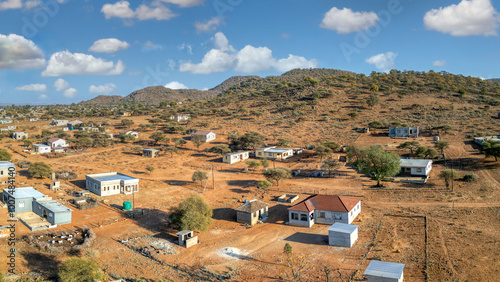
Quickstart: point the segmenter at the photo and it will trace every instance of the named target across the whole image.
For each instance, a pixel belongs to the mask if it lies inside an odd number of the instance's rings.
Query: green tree
[[[122,134],[120,137],[121,141],[125,143],[126,142],[134,141],[136,138],[135,136],[128,134]]]
[[[321,144],[321,145],[331,149],[332,152],[336,152],[340,149],[341,145],[333,141],[330,140],[322,143]]]
[[[227,154],[231,152],[231,150],[227,144],[219,144],[209,149],[209,153],[210,152],[222,155]]]
[[[375,94],[372,94],[367,97],[365,101],[368,107],[369,105],[370,109],[373,109],[374,106],[378,104],[380,100],[379,96]],[[377,89],[376,91],[378,91]]]
[[[191,142],[196,146],[198,151],[199,151],[200,146],[204,143],[205,143],[202,139],[202,137],[200,136],[196,136],[196,135],[191,137]]]
[[[0,161],[10,161],[12,157],[12,156],[8,151],[4,149],[0,149]]]
[[[373,145],[363,150],[363,156],[360,164],[365,173],[372,176],[377,182],[377,187],[381,187],[380,181],[385,178],[394,176],[399,173],[400,169],[400,157],[396,153],[384,151],[381,146]]]
[[[168,146],[164,148],[163,151],[170,153],[170,154],[172,158],[174,153],[179,153],[179,149],[174,146]]]
[[[28,147],[32,145],[34,143],[30,140],[27,139],[23,140],[23,142],[24,146]]]
[[[44,178],[42,177],[50,178],[53,171],[51,167],[45,163],[43,162],[34,162],[29,165],[28,169],[28,173],[30,177],[37,178],[35,177]]]
[[[281,147],[289,147],[291,146],[291,142],[293,142],[288,138],[284,138],[282,139],[278,139],[278,141],[276,145],[276,146]]]
[[[266,191],[272,186],[272,183],[266,180],[262,180],[258,181],[257,187],[265,192]]]
[[[356,112],[352,112],[348,114],[352,119],[354,119],[358,117],[360,115]]]
[[[414,151],[418,149],[420,146],[419,142],[415,141],[407,141],[397,146],[397,148],[402,149],[409,149],[410,151],[410,155],[413,156],[414,156]]]
[[[376,84],[372,84],[370,87],[370,91],[377,92],[379,91],[379,86]]]
[[[481,150],[485,156],[485,158],[492,156],[495,158],[495,161],[498,161],[498,157],[500,157],[500,142],[496,141],[486,141],[484,142],[483,142]]]
[[[192,176],[192,180],[195,181],[200,181],[200,182],[201,187],[203,187],[203,180],[204,180],[208,179],[208,175],[207,172],[197,171],[195,171]]]
[[[254,160],[250,160],[246,162],[246,163],[251,170],[254,171],[255,171],[255,169],[259,167],[261,163],[258,161]]]
[[[98,264],[94,261],[82,258],[75,257],[64,260],[59,267],[58,274],[60,281],[65,282],[83,282],[104,281],[105,277]]]
[[[331,176],[331,172],[337,169],[340,165],[338,161],[334,159],[325,159],[322,164],[321,167],[322,170],[327,170],[329,173],[329,177]]]
[[[123,119],[122,118],[121,123],[123,126],[128,126],[134,124],[134,121],[129,119]]]
[[[444,159],[446,159],[444,152],[444,148],[445,149],[449,148],[449,143],[446,141],[436,141],[435,146],[438,150],[440,150],[441,153]]]
[[[178,208],[171,214],[170,218],[174,226],[179,230],[187,230],[206,231],[211,224],[211,220],[213,213],[212,209],[208,204],[201,196],[197,195],[193,195],[180,203]]]
[[[320,159],[323,160],[323,158],[330,156],[332,153],[332,149],[323,145],[319,145],[314,148],[315,152],[319,157],[320,155]]]
[[[143,149],[141,146],[135,146],[131,148],[131,151],[138,154],[142,153]]]
[[[250,149],[254,150],[259,147],[261,147],[264,145],[264,141],[265,137],[261,134],[257,132],[251,131],[253,132],[248,132],[241,136],[236,137],[232,136],[233,140],[232,144],[236,146],[238,150],[239,149]]]
[[[180,139],[175,140],[175,142],[174,142],[176,146],[182,146],[188,143],[187,142],[187,141],[182,138],[178,138]]]
[[[458,179],[459,177],[458,173],[454,170],[448,169],[444,169],[446,170],[442,170],[439,175],[440,178],[444,179],[446,187],[447,188],[449,188],[450,183],[454,180]]]
[[[146,169],[149,173],[150,175],[154,170],[155,168],[153,166],[149,165],[148,166],[147,164]]]
[[[381,122],[377,121],[373,121],[369,123],[368,126],[370,128],[382,128],[384,126]]]
[[[269,169],[264,171],[263,174],[269,181],[276,181],[276,182],[279,187],[279,181],[291,178],[291,170],[287,168],[281,167],[277,167],[279,168]]]
[[[269,167],[270,164],[268,160],[266,159],[262,159],[264,160],[261,160],[260,164],[265,168]]]
[[[156,145],[161,142],[165,141],[168,138],[162,133],[157,131],[150,135],[150,138],[154,140],[154,144]]]
[[[93,146],[94,144],[94,140],[92,138],[88,137],[84,137],[82,138],[78,138],[76,141],[76,145],[79,147],[89,148]]]
[[[292,255],[293,251],[292,246],[288,243],[286,243],[284,247],[283,253],[287,256],[288,256]]]

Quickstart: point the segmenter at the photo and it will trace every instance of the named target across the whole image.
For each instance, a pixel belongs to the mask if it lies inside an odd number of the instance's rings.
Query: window
[[[25,207],[25,203],[23,202],[19,202],[19,208],[24,208]]]
[[[416,171],[418,172],[422,172],[422,168],[417,168]]]
[[[49,217],[53,217],[53,213],[49,213],[48,216]]]
[[[335,220],[341,220],[342,218],[341,214],[335,214],[334,216]]]
[[[42,207],[38,206],[38,210],[41,210],[41,208]]]
[[[291,219],[294,220],[298,220],[299,218],[298,219],[298,214],[296,213],[291,213]]]
[[[0,175],[3,175],[4,173],[3,169],[1,172],[0,170]]]
[[[307,214],[301,214],[301,221],[307,221],[308,219],[308,218]]]
[[[318,214],[318,218],[325,218],[326,217],[325,212],[319,212]]]

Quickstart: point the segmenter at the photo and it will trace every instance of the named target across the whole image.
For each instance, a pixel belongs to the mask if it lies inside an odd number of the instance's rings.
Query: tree
[[[266,180],[260,180],[262,181],[258,181],[257,187],[260,189],[264,190],[262,191],[268,191],[266,190],[272,186],[272,183]]]
[[[348,114],[352,119],[354,119],[360,115],[356,112],[352,112]]]
[[[483,152],[485,156],[485,158],[492,156],[495,158],[495,161],[498,161],[498,157],[500,157],[500,142],[496,141],[486,141],[482,143],[481,153],[482,152]]]
[[[423,146],[419,146],[415,152],[415,156],[419,158],[430,159],[436,158],[438,155],[438,153],[436,149],[429,147]]]
[[[291,170],[287,168],[281,167],[277,167],[279,168],[269,169],[263,172],[263,175],[270,181],[276,181],[276,182],[279,187],[279,181],[291,178]]]
[[[205,200],[201,196],[197,195],[193,195],[180,203],[178,208],[171,214],[170,218],[174,226],[179,230],[187,230],[206,231],[211,224],[211,219],[213,212],[211,208]]]
[[[125,143],[126,142],[133,141],[137,138],[135,136],[128,134],[122,134],[120,137],[121,141]]]
[[[396,175],[400,170],[400,157],[396,153],[384,151],[381,146],[373,145],[363,150],[363,156],[360,164],[365,173],[373,177],[377,182],[377,187],[381,187],[380,181],[387,177],[391,177]]]
[[[35,178],[37,177],[44,178],[42,177],[50,178],[53,171],[51,167],[43,162],[34,162],[29,165],[28,169],[28,173],[31,177]]]
[[[210,152],[222,155],[226,154],[231,152],[231,150],[227,144],[218,144],[220,145],[215,145],[215,146],[209,149],[209,153]]]
[[[82,258],[75,257],[64,260],[61,264],[59,268],[58,274],[60,281],[66,282],[103,281],[105,277],[104,273],[100,269],[99,265],[94,261]]]
[[[260,162],[255,160],[250,160],[246,162],[246,163],[252,171],[255,171],[256,168],[260,166]]]
[[[231,137],[233,138],[232,144],[238,148],[236,149],[250,149],[254,150],[258,147],[260,147],[264,145],[264,141],[265,137],[261,134],[257,132],[251,131],[253,132],[248,132],[241,136],[236,136]]]
[[[284,247],[283,253],[287,256],[288,256],[292,255],[293,251],[293,250],[292,246],[288,243],[286,243]]]
[[[196,135],[191,137],[191,140],[195,146],[196,146],[198,151],[199,151],[199,147],[205,142],[203,141],[201,136],[196,136]]]
[[[449,188],[450,182],[459,178],[458,173],[454,170],[449,169],[445,169],[440,172],[439,177],[444,179],[445,181],[446,188]]]
[[[278,139],[278,141],[276,145],[276,146],[281,147],[290,147],[291,145],[291,140],[288,138],[284,138],[282,139]]]
[[[266,159],[262,159],[264,160],[261,160],[260,164],[265,168],[269,167],[269,165],[270,165],[268,160]]]
[[[121,123],[123,126],[128,126],[134,124],[134,121],[129,119],[123,119],[122,118]]]
[[[0,161],[10,161],[12,157],[12,156],[8,151],[4,149],[0,149]]]
[[[162,150],[171,154],[171,156],[172,158],[174,153],[179,153],[179,149],[174,146],[170,146],[166,147]]]
[[[330,178],[331,174],[332,171],[337,169],[340,165],[338,161],[334,159],[325,159],[322,164],[321,167],[322,170],[328,170]]]
[[[333,141],[329,140],[330,141],[327,141],[320,144],[326,147],[331,149],[333,151],[331,152],[336,152],[340,149],[341,145]]]
[[[379,96],[375,94],[372,94],[367,97],[365,103],[366,101],[367,106],[371,107],[369,108],[372,109],[373,109],[374,106],[378,104],[380,100]],[[378,91],[377,89],[376,91]]]
[[[188,143],[187,142],[187,141],[182,138],[178,138],[180,139],[175,140],[175,142],[174,142],[176,146],[182,146]]]
[[[444,149],[449,148],[449,143],[446,141],[436,141],[435,146],[438,150],[440,150],[443,157],[445,159]]]
[[[131,148],[131,151],[135,153],[140,154],[143,150],[144,149],[140,146],[135,146]]]
[[[403,143],[398,146],[397,147],[397,148],[402,149],[409,149],[410,151],[410,155],[412,156],[414,155],[414,151],[420,146],[419,142],[415,141],[408,141]]]
[[[377,121],[373,121],[369,123],[368,126],[370,128],[380,128],[384,126],[381,122]]]
[[[376,84],[372,84],[370,88],[370,91],[377,92],[379,91],[379,86]]]
[[[89,148],[93,146],[94,142],[94,140],[92,138],[88,137],[84,137],[82,138],[78,138],[76,141],[76,145],[79,147]]]
[[[149,165],[148,166],[147,164],[146,169],[149,173],[150,175],[154,170],[155,168],[153,166]]]
[[[30,140],[27,139],[23,140],[23,142],[24,146],[28,147],[32,145],[34,143]]]
[[[202,186],[203,188],[203,183],[202,185],[203,180],[209,179],[208,178],[208,174],[205,172],[199,171],[195,171],[192,176],[192,180],[195,181],[200,181],[201,188]]]
[[[154,144],[156,145],[161,142],[166,140],[167,137],[162,133],[157,131],[150,135],[150,138],[154,140],[155,143]]]
[[[317,155],[320,156],[320,159],[323,160],[323,158],[330,156],[332,153],[332,149],[323,145],[318,145],[314,150]]]

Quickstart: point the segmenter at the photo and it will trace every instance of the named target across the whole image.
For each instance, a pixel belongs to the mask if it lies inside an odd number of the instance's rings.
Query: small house
[[[262,221],[266,219],[268,215],[268,204],[258,200],[254,199],[244,204],[236,209],[237,215],[237,222],[251,225],[255,225],[259,220]]]
[[[231,164],[239,162],[242,162],[249,158],[249,152],[247,151],[240,151],[238,152],[230,153],[223,155],[223,162],[226,163]]]
[[[292,149],[293,151],[293,155],[295,155],[302,154],[304,150],[304,148],[294,148]]]
[[[51,147],[47,145],[43,144],[33,144],[32,147],[34,152],[40,154],[46,153],[50,153],[51,151]]]
[[[487,141],[500,142],[500,136],[485,136],[483,137],[474,137],[474,142],[479,145],[481,145],[485,142]]]
[[[39,118],[30,118],[29,121],[31,122],[35,122],[39,120]]]
[[[10,118],[0,118],[0,124],[6,124],[11,123],[14,121]]]
[[[154,158],[158,156],[159,156],[160,150],[156,149],[143,149],[143,155],[141,156],[145,157]]]
[[[109,173],[104,173],[98,174],[86,175],[86,189],[100,196],[106,196],[118,194],[130,194],[139,191],[139,179],[119,173],[115,172],[111,172]]]
[[[388,262],[373,260],[372,259],[370,263],[363,274],[367,277],[367,281],[372,282],[381,282],[379,281],[388,282],[402,282],[403,278],[404,264]]]
[[[417,127],[389,127],[389,137],[408,137],[417,138],[419,135],[419,128]]]
[[[401,171],[400,174],[404,174],[414,176],[428,176],[432,168],[432,160],[420,159],[401,159],[400,162]]]
[[[0,161],[0,179],[8,178],[9,176],[9,172],[13,172],[15,177],[15,175],[16,169],[14,164],[10,162],[6,161]]]
[[[282,148],[278,148],[274,146],[272,147],[265,147],[256,149],[256,153],[255,154],[257,158],[266,158],[272,160],[284,160],[288,158],[293,156],[293,149]]]
[[[68,147],[68,145],[64,139],[60,138],[51,138],[47,140],[47,145],[54,149],[58,147]]]
[[[80,132],[81,131],[85,131],[90,133],[91,132],[98,132],[100,131],[98,127],[86,126],[81,126],[83,127],[79,127]]]
[[[68,120],[52,120],[51,124],[49,125],[56,126],[62,126],[67,124],[68,122]]]
[[[28,137],[28,133],[24,132],[14,132],[12,133],[12,137],[14,140],[18,140],[27,139]]]
[[[178,243],[178,244],[185,247],[186,248],[188,248],[199,243],[198,236],[194,236],[194,232],[191,230],[184,230],[177,233],[175,234],[179,236]]]
[[[310,227],[316,223],[321,224],[332,224],[337,222],[349,224],[361,213],[361,199],[356,198],[332,195],[314,195],[307,198],[301,202],[289,208],[289,225]]]
[[[78,125],[83,123],[83,122],[78,120],[74,120],[74,121],[69,122],[68,121],[67,126],[70,130],[75,128],[77,124]]]
[[[7,128],[7,130],[11,131],[17,129],[17,126],[13,125],[8,125]]]
[[[130,135],[135,137],[136,138],[140,137],[139,136],[139,133],[136,132],[131,130],[122,130],[124,131],[120,131],[119,135],[120,137],[126,135]]]
[[[195,138],[199,138],[204,142],[209,142],[216,139],[216,133],[215,133],[211,131],[197,131],[191,134],[191,140],[193,140]]]
[[[358,238],[358,226],[354,225],[336,222],[328,229],[329,235],[329,246],[348,247],[352,247]]]
[[[173,120],[178,121],[176,122],[184,121],[189,119],[189,114],[178,114],[170,116],[170,119]]]

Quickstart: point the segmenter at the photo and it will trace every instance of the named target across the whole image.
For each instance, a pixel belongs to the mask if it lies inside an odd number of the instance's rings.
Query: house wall
[[[28,197],[26,198],[16,198],[15,201],[15,211],[16,215],[18,213],[28,212],[32,211],[32,205],[33,199],[32,197]]]
[[[333,246],[346,247],[352,247],[357,239],[358,239],[358,228],[351,233],[344,233],[332,231],[329,231],[329,245]]]
[[[399,279],[383,277],[374,276],[368,275],[364,275],[367,277],[367,281],[370,282],[403,282],[403,276]]]
[[[8,178],[9,176],[9,168],[7,167],[1,167],[0,170],[0,178]],[[14,176],[15,174],[15,169],[14,171]]]
[[[71,211],[64,211],[54,212],[48,208],[45,207],[38,202],[37,201],[33,201],[33,212],[43,218],[44,212],[44,210],[47,216],[47,218],[46,216],[47,221],[53,225],[59,225],[71,223]]]
[[[349,224],[349,217],[348,213],[342,212],[336,212],[319,210],[315,210],[314,212],[315,218],[315,223],[324,224],[328,224],[330,225],[336,222],[342,223]],[[324,213],[324,217],[320,217],[323,215]]]
[[[216,137],[215,133],[211,133],[207,134],[204,141],[207,142],[209,142],[216,139]]]
[[[253,219],[252,214],[239,211],[237,211],[237,222],[241,223],[245,223],[248,224],[253,225],[252,221]]]
[[[232,155],[224,155],[223,158],[223,162],[226,163],[232,164],[234,163],[243,161],[249,158],[249,152],[245,152],[241,153]]]
[[[315,222],[314,216],[313,215],[314,211],[310,212],[301,212],[289,210],[289,225],[300,226],[311,227]],[[293,219],[293,214],[297,214],[298,215],[298,219]],[[304,220],[303,216],[306,216],[306,220]]]
[[[348,213],[348,224],[351,224],[354,219],[361,213],[361,202],[362,201],[358,202],[356,206]]]

